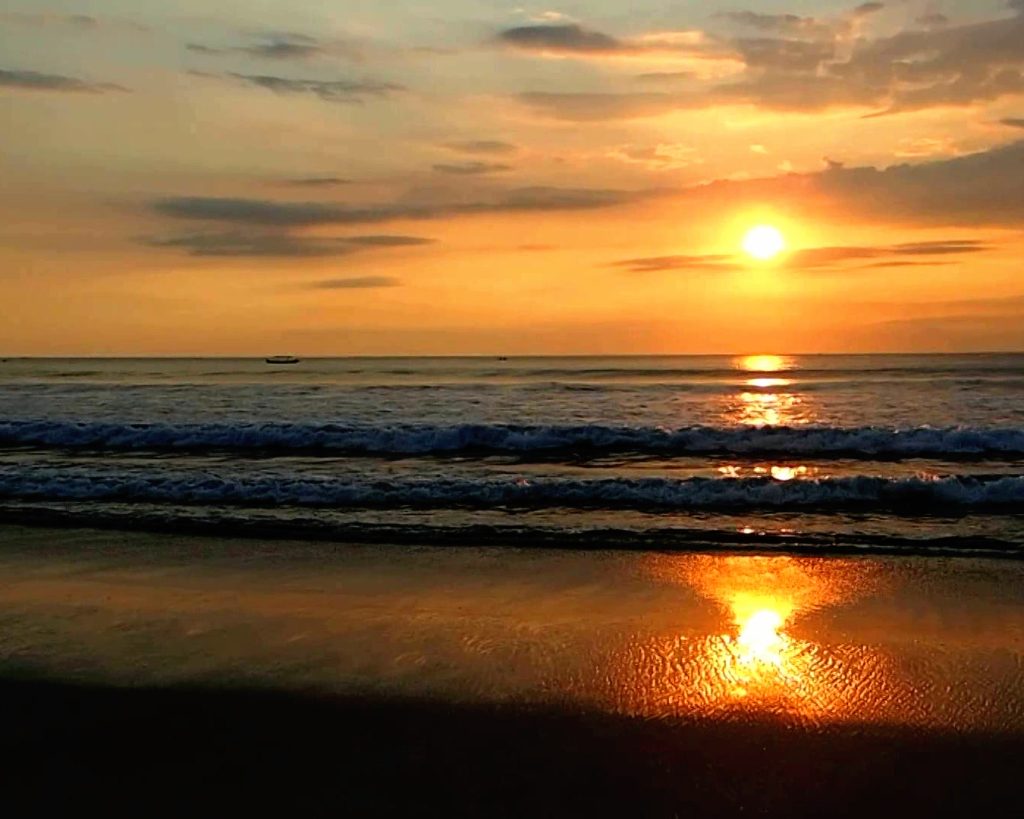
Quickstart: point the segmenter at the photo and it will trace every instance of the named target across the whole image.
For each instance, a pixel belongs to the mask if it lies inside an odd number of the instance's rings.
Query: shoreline
[[[378,524],[343,525],[260,520],[192,520],[141,513],[125,514],[89,513],[52,509],[0,507],[0,528],[25,528],[62,531],[90,530],[125,534],[176,535],[246,541],[266,540],[345,545],[380,545],[544,550],[648,552],[751,556],[858,557],[909,557],[970,558],[1017,562],[1024,561],[1024,550],[1020,543],[986,536],[952,536],[924,539],[875,535],[831,534],[792,535],[764,532],[672,529],[629,530],[605,529],[559,531],[484,524],[460,526],[411,526]]]

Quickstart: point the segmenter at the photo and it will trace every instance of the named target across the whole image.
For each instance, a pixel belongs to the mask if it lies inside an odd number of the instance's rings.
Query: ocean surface
[[[286,367],[251,359],[11,359],[0,361],[0,521],[394,543],[498,545],[625,549],[1024,555],[1024,355],[531,358],[311,359]]]

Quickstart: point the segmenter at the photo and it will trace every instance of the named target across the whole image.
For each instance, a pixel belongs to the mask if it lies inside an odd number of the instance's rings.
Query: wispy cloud
[[[234,72],[227,72],[222,74],[200,71],[190,71],[191,75],[211,79],[225,79],[268,90],[280,95],[311,95],[326,101],[336,103],[360,103],[372,98],[384,98],[401,91],[405,90],[404,86],[390,82],[366,79],[346,79],[334,80],[304,79],[262,74],[249,74]]]
[[[288,78],[270,75],[253,75],[230,72],[230,76],[243,82],[281,94],[310,94],[330,102],[358,102],[370,97],[380,98],[405,89],[403,86],[394,83],[371,80],[321,80]]]
[[[451,175],[461,175],[466,176],[481,175],[512,171],[512,166],[506,164],[478,161],[457,163],[439,163],[432,166],[435,172]]]
[[[352,180],[345,178],[334,176],[312,176],[310,177],[300,177],[282,180],[279,184],[296,187],[321,188],[342,186],[351,184]]]
[[[886,246],[839,246],[800,249],[780,258],[779,268],[792,270],[814,270],[903,267],[935,264],[934,257],[979,253],[992,249],[990,244],[974,240],[953,239],[949,240],[908,243]],[[683,270],[728,272],[750,268],[751,262],[737,255],[710,254],[706,255],[678,255],[620,260],[612,264],[633,273],[646,273]],[[928,260],[909,261],[907,257],[924,257]]]
[[[389,288],[401,286],[401,282],[398,278],[383,276],[367,276],[359,277],[327,279],[311,283],[309,289],[330,290],[369,289]]]
[[[301,60],[331,54],[339,54],[345,56],[354,56],[351,45],[341,43],[327,43],[305,34],[291,33],[267,33],[255,38],[255,42],[244,45],[214,46],[194,42],[186,44],[186,48],[193,53],[214,57],[234,55],[242,55],[259,59],[278,60]]]
[[[519,26],[499,32],[498,38],[502,43],[521,49],[564,53],[571,52],[594,53],[616,53],[631,48],[622,41],[608,35],[586,28],[574,23],[565,24]]]
[[[332,225],[378,223],[407,219],[426,220],[481,213],[581,210],[609,207],[636,200],[648,193],[613,190],[533,187],[512,189],[496,192],[491,199],[474,202],[403,202],[357,205],[339,205],[314,202],[283,202],[271,200],[210,197],[169,197],[152,202],[152,207],[160,214],[174,218],[286,228]]]
[[[28,70],[12,70],[0,69],[0,87],[30,91],[99,94],[109,92],[124,92],[129,89],[114,83],[94,82],[64,75],[42,73]]]
[[[313,237],[271,232],[225,232],[219,233],[195,233],[168,237],[146,238],[145,243],[153,247],[174,248],[183,250],[194,256],[205,257],[229,257],[312,258],[348,255],[363,250],[379,248],[415,247],[430,244],[433,240],[419,237],[396,235],[378,235],[339,237]]]
[[[479,139],[453,142],[449,143],[445,146],[454,151],[470,154],[508,154],[515,153],[518,149],[516,145],[504,141],[489,139]]]

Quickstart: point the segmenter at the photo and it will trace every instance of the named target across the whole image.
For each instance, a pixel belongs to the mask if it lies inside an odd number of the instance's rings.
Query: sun
[[[784,251],[786,247],[785,239],[781,231],[770,225],[760,225],[750,229],[745,235],[742,242],[743,250],[752,257],[759,260],[769,260],[774,258]]]

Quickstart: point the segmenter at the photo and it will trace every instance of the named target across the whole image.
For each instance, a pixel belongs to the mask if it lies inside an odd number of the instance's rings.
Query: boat
[[[292,365],[300,363],[300,359],[294,356],[279,355],[265,358],[265,362],[270,365]]]

